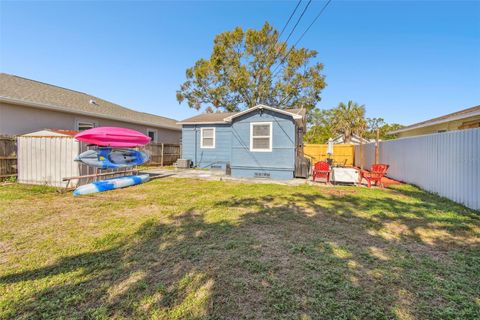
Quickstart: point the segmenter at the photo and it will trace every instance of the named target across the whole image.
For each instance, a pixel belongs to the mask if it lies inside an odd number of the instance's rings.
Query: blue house
[[[194,166],[200,168],[220,169],[230,171],[232,176],[254,178],[293,179],[296,167],[303,158],[303,136],[305,125],[305,109],[290,109],[282,110],[263,105],[258,105],[245,111],[233,113],[206,113],[179,122],[182,126],[182,158],[191,160]]]

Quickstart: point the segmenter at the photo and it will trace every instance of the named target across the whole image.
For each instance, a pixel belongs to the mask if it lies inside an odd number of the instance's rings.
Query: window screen
[[[271,123],[251,123],[251,151],[271,151]]]
[[[213,128],[202,128],[201,131],[201,139],[202,139],[201,143],[201,147],[204,148],[214,148],[215,146],[215,129]]]

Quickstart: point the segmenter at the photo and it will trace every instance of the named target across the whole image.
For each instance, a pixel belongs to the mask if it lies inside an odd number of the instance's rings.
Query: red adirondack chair
[[[314,164],[312,175],[313,181],[315,181],[317,177],[318,178],[322,178],[326,179],[326,182],[329,183],[330,181],[330,172],[331,174],[330,166],[327,162],[323,161],[320,161]]]
[[[370,171],[362,170],[361,169],[359,182],[360,184],[363,179],[366,179],[368,184],[369,189],[371,187],[371,183],[374,182],[376,186],[378,183],[383,188],[384,186],[381,180],[384,176],[388,170],[389,166],[388,164],[373,164]]]

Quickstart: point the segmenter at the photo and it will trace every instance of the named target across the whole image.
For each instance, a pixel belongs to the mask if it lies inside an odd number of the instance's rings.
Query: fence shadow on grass
[[[39,286],[34,294],[18,297],[8,305],[11,317],[28,318],[49,318],[154,317],[167,319],[218,318],[349,318],[452,317],[469,318],[478,312],[474,299],[479,293],[470,282],[478,276],[473,265],[479,254],[468,256],[476,246],[451,240],[459,233],[471,234],[476,217],[467,215],[467,220],[440,216],[437,220],[427,212],[442,209],[432,202],[423,205],[388,197],[377,200],[359,198],[351,194],[335,196],[319,193],[310,194],[299,192],[282,196],[260,196],[240,197],[216,202],[211,208],[193,207],[174,217],[170,224],[148,219],[135,233],[106,248],[63,258],[48,266],[0,277],[0,288],[14,285]],[[238,219],[213,221],[206,219],[205,212],[211,210],[244,210]],[[433,231],[427,239],[416,232],[420,229]],[[440,250],[449,247],[450,253]]]

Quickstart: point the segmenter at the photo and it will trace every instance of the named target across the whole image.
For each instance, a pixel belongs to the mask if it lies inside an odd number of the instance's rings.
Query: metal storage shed
[[[18,160],[18,183],[45,185],[60,187],[65,187],[67,182],[62,180],[62,178],[89,174],[87,167],[74,162],[74,158],[80,153],[87,149],[86,145],[72,138],[78,131],[46,129],[17,137]],[[79,181],[71,181],[70,185],[76,186]]]

